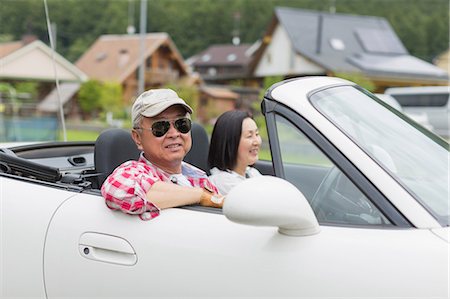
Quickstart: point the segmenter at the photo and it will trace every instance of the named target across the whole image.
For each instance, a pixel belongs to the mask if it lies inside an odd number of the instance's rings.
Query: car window
[[[379,210],[349,179],[346,175],[339,170],[329,158],[320,151],[316,145],[312,142],[296,127],[282,116],[277,115],[275,118],[280,148],[282,164],[285,175],[285,179],[295,185],[304,195],[309,202],[320,223],[325,223],[345,225],[386,225],[391,223],[389,221]]]
[[[398,116],[380,105],[373,98],[353,87],[341,86],[320,91],[312,95],[310,99],[315,108],[344,132],[362,149],[368,154],[394,178],[444,226],[449,226],[449,173],[448,169],[449,153],[449,144],[426,130],[418,130],[414,123],[406,118]]]

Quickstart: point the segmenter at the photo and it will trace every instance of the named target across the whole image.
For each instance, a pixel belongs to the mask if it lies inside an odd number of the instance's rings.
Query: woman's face
[[[250,118],[245,118],[242,124],[242,128],[239,146],[238,149],[237,168],[243,168],[255,164],[259,157],[259,151],[262,141],[256,124],[254,120]]]

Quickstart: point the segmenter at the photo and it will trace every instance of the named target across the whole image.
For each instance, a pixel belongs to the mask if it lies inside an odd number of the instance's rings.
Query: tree
[[[78,93],[78,102],[82,111],[85,115],[89,115],[91,116],[95,115],[100,107],[100,99],[102,91],[101,90],[101,83],[96,80],[89,80],[81,85],[80,89]]]
[[[125,117],[124,112],[124,108],[122,96],[122,88],[121,84],[114,82],[106,82],[101,85],[100,94],[99,106],[101,107],[102,112],[112,112],[114,117],[122,118]]]

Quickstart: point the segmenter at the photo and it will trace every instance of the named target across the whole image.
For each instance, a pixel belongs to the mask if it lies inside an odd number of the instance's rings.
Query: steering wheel
[[[379,212],[358,188],[336,167],[332,167],[325,176],[315,193],[311,201],[311,206],[319,221],[330,222],[337,222],[345,224],[380,224],[384,222]]]

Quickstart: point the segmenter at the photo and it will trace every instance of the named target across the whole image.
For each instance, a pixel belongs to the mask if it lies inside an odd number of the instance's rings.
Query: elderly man
[[[205,172],[183,161],[183,159],[193,145],[190,133],[191,125],[190,115],[193,109],[171,89],[153,89],[142,93],[135,101],[132,108],[132,119],[133,125],[132,136],[138,148],[142,152],[138,161],[129,161],[122,164],[107,178],[102,186],[101,191],[109,208],[122,211],[129,214],[138,214],[142,220],[149,220],[159,215],[161,209],[179,206],[195,204],[221,208],[223,197],[219,195],[217,189],[209,180]]]

